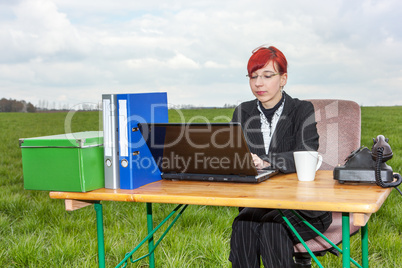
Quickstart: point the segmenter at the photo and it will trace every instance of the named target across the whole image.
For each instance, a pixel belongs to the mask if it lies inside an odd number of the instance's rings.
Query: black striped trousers
[[[277,209],[243,208],[235,219],[232,226],[232,234],[230,243],[231,249],[229,259],[232,263],[232,268],[260,268],[260,258],[265,267],[281,268],[294,267],[293,254],[293,245],[299,243],[297,238],[286,224]],[[289,210],[281,210],[289,220],[304,240],[308,240],[317,236],[317,234],[309,228],[302,222]],[[321,232],[324,232],[329,226],[332,221],[332,213],[328,212],[319,217],[310,219],[305,217],[311,224]]]

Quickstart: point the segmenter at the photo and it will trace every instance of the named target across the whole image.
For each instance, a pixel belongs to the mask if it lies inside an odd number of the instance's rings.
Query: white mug
[[[315,178],[315,174],[316,172],[320,167],[322,163],[322,156],[317,153],[319,152],[313,151],[298,151],[293,153],[294,157],[297,175],[299,181],[313,181]]]

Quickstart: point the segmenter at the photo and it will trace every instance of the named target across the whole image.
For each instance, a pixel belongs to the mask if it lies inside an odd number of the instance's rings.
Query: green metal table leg
[[[132,264],[144,258],[148,257],[153,253],[155,249],[159,244],[172,227],[178,219],[183,213],[187,207],[189,205],[178,205],[162,222],[153,229],[151,231],[132,251],[126,254],[124,258],[116,267],[117,268],[122,267],[126,267],[128,263],[130,260]],[[160,229],[177,211],[178,213],[176,216],[166,229],[165,231],[160,237],[157,242],[153,245],[153,249],[147,254],[134,260],[133,259],[133,255],[143,244],[151,239],[156,231]],[[179,211],[180,207],[182,209]]]
[[[361,228],[361,234],[362,252],[362,266],[363,268],[367,268],[369,267],[368,250],[368,223],[366,223],[366,225]]]
[[[148,240],[148,251],[150,255],[149,256],[149,264],[150,268],[154,268],[155,267],[154,248],[154,243],[153,234]],[[148,203],[146,204],[147,212],[147,224],[148,234],[149,234],[153,232],[153,227],[152,208],[152,203]]]
[[[102,205],[99,203],[95,203],[94,206],[96,213],[97,236],[98,244],[98,263],[100,268],[105,268],[105,255],[104,236],[103,220],[103,216]]]
[[[350,218],[349,213],[342,213],[342,239],[343,263],[343,268],[350,268]]]
[[[320,268],[323,268],[322,264],[321,264],[317,258],[311,250],[306,244],[305,242],[294,227],[291,223],[279,208],[278,211],[281,215],[283,219],[295,235],[305,248],[308,252],[311,257],[316,263]],[[294,213],[297,215],[298,215],[295,211]]]

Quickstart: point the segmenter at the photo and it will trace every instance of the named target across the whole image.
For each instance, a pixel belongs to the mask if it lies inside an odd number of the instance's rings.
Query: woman
[[[234,110],[232,121],[241,123],[248,144],[252,153],[255,166],[259,169],[270,168],[278,169],[285,174],[295,172],[293,152],[304,150],[318,150],[318,137],[313,106],[310,102],[294,99],[285,93],[283,89],[287,82],[287,60],[281,51],[274,46],[256,48],[250,58],[247,67],[250,87],[256,99],[242,103]],[[242,208],[232,224],[231,250],[229,259],[232,263],[232,267],[260,267],[260,257],[265,267],[294,267],[293,246],[299,242],[276,209]],[[297,211],[319,231],[324,232],[329,226],[332,221],[331,213],[320,211]],[[282,210],[304,240],[318,236],[288,210]]]

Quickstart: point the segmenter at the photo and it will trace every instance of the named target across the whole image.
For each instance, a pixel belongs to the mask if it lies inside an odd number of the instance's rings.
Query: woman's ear
[[[281,75],[281,77],[280,86],[283,87],[286,85],[288,76],[287,77],[287,73],[285,73]]]

